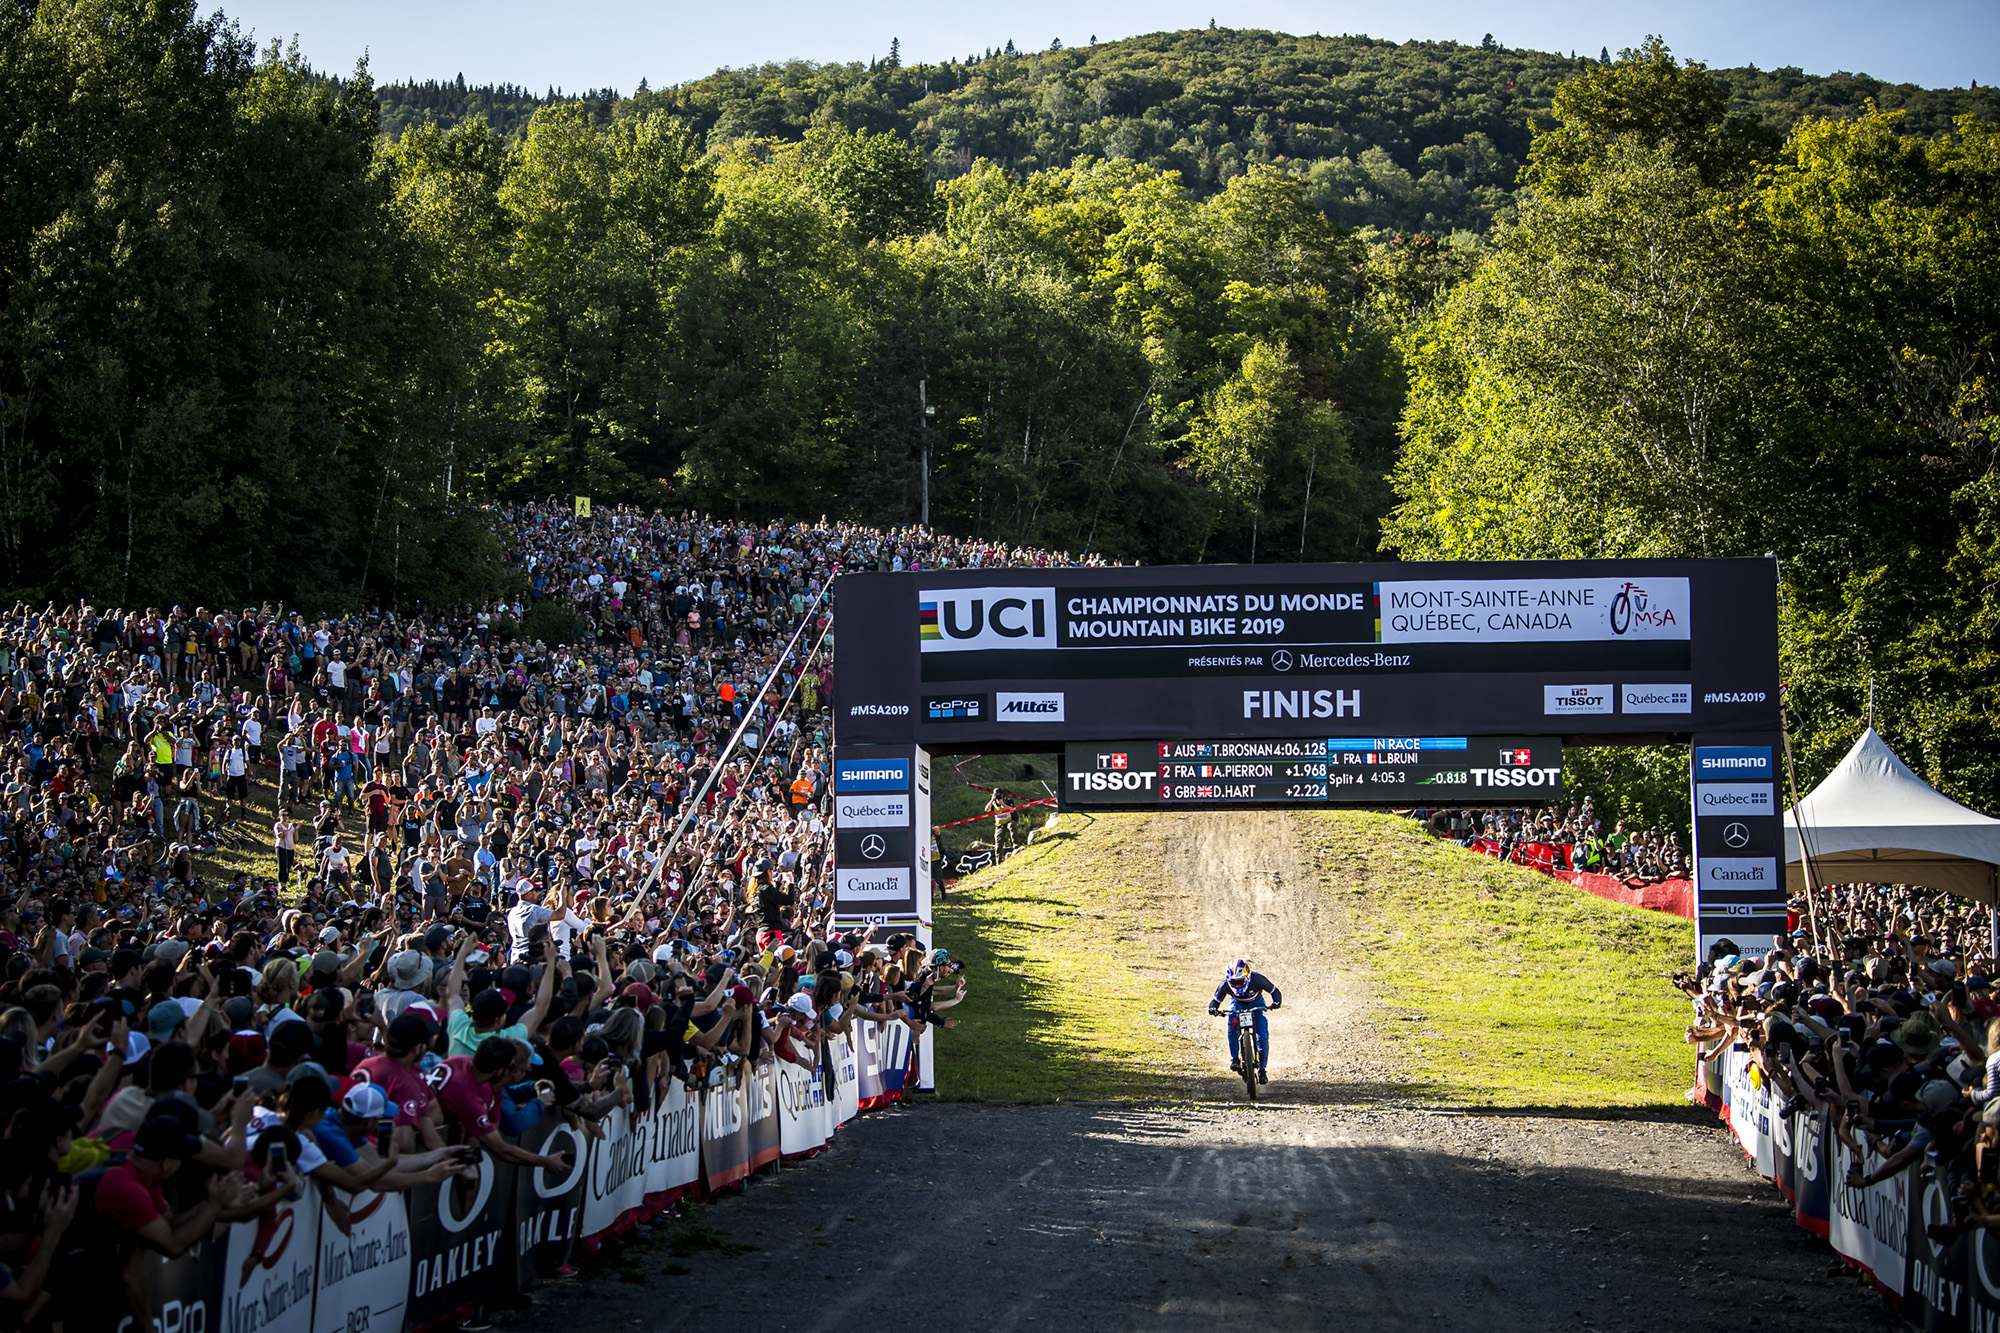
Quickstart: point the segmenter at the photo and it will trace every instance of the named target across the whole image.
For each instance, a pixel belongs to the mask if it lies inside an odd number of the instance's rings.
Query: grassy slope
[[[1554,880],[1436,843],[1392,815],[1340,812],[1300,816],[1302,831],[1352,935],[1340,951],[1358,953],[1375,977],[1375,1002],[1366,1013],[1400,1082],[1423,1102],[1465,1105],[1589,1107],[1673,1104],[1685,1082],[1684,1018],[1665,977],[1693,948],[1689,923],[1604,902]],[[1158,847],[1144,815],[1064,819],[1065,833],[967,881],[936,909],[936,939],[966,961],[973,988],[956,1030],[939,1037],[939,1087],[947,1097],[996,1100],[1146,1099],[1184,1095],[1211,1061],[1161,1022],[1184,1007],[1170,970],[1184,936]]]
[[[967,879],[935,908],[935,939],[967,964],[969,998],[953,1013],[962,1023],[938,1038],[939,1088],[946,1097],[973,1100],[1090,1100],[1174,1095],[1173,1074],[1184,1065],[1183,1044],[1160,1027],[1160,1018],[1181,1006],[1170,979],[1148,961],[1178,934],[1160,893],[1159,855],[1140,815],[1113,815],[1029,848],[1004,864]],[[1065,817],[1072,830],[1084,821]]]
[[[1551,1106],[1661,1105],[1677,1103],[1687,1080],[1684,1009],[1666,976],[1692,956],[1692,924],[1667,915],[1605,902],[1539,873],[1497,863],[1421,835],[1409,821],[1385,814],[1342,812],[1304,816],[1327,891],[1346,900],[1355,930],[1353,942],[1378,978],[1375,1022],[1384,1042],[1407,1057],[1412,1072],[1428,1086],[1427,1099],[1456,1103]]]

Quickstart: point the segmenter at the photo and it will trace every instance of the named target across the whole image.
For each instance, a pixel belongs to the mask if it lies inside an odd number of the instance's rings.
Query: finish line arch
[[[1688,743],[1698,952],[1782,931],[1786,908],[1778,793],[1781,748],[1776,561],[1757,559],[1376,563],[1258,566],[962,569],[840,575],[833,584],[842,665],[834,681],[835,917],[846,924],[883,923],[930,937],[930,753],[991,746],[1062,753],[1061,799],[1067,809],[1281,808],[1533,803],[1562,797],[1562,750],[1572,746]],[[930,1086],[929,1034],[925,1034],[923,1084]]]

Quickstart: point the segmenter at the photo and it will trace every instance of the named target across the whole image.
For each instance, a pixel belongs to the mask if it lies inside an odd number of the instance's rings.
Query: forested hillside
[[[1400,230],[1484,230],[1513,188],[1537,117],[1546,122],[1554,88],[1599,58],[1440,42],[1388,42],[1362,36],[1298,37],[1262,31],[1221,29],[1158,34],[1077,48],[1020,53],[1004,48],[935,64],[905,64],[889,54],[869,65],[793,61],[719,72],[683,86],[635,93],[616,103],[616,112],[669,109],[712,145],[753,138],[800,139],[814,124],[898,133],[917,146],[932,180],[955,179],[982,159],[1020,173],[1115,157],[1174,172],[1197,194],[1209,194],[1252,165],[1273,165],[1302,179],[1306,201],[1340,224]],[[1989,88],[1930,90],[1848,74],[1810,76],[1794,69],[1715,71],[1733,114],[1756,120],[1780,137],[1803,118],[1858,115],[1869,100],[1904,113],[1904,132],[1936,134],[1960,114],[2000,115],[2000,94]],[[446,129],[474,114],[503,136],[514,135],[539,103],[578,100],[605,114],[616,94],[532,97],[518,88],[468,88],[457,84],[390,85],[381,90],[385,129],[393,135],[428,114]]]
[[[1707,72],[1651,44],[1606,62],[1467,48],[1210,31],[920,68],[773,67],[625,97],[557,98],[503,133],[527,95],[441,84],[397,95],[400,137],[364,70],[333,81],[181,0],[46,0],[0,13],[0,571],[11,593],[159,605],[280,599],[310,609],[461,599],[490,590],[498,567],[478,502],[573,492],[756,519],[828,515],[995,538],[1150,562],[1473,556],[1778,553],[1784,564],[1786,680],[1808,710],[1797,738],[1812,769],[1850,739],[1872,682],[1882,726],[1937,782],[1984,805],[2000,797],[2000,134],[1977,94],[1876,89],[1906,111],[1864,112],[1859,81]]]

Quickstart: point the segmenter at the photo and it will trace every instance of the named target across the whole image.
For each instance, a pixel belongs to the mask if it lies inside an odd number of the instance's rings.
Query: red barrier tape
[[[1001,810],[989,811],[969,818],[933,825],[934,830],[978,822],[982,820],[1003,817],[1019,811],[1036,807],[1053,807],[1057,802],[1052,798],[1043,798]]]
[[[1570,851],[1566,846],[1538,843],[1518,844],[1509,860],[1550,876],[1561,879],[1605,900],[1669,913],[1692,921],[1695,915],[1694,888],[1692,881],[1684,879],[1669,879],[1653,883],[1634,884],[1610,875],[1569,869],[1565,864]],[[1468,845],[1470,850],[1498,859],[1501,845],[1489,839],[1479,839]]]

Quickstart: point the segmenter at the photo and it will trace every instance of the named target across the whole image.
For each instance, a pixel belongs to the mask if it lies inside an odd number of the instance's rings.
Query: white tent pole
[[[1801,859],[1806,881],[1806,895],[1815,952],[1823,957],[1827,956],[1827,949],[1821,938],[1819,914],[1815,904],[1815,875],[1797,788],[1796,773],[1789,733],[1787,699],[1781,685],[1780,699],[1781,740],[1794,824],[1798,834]]]

